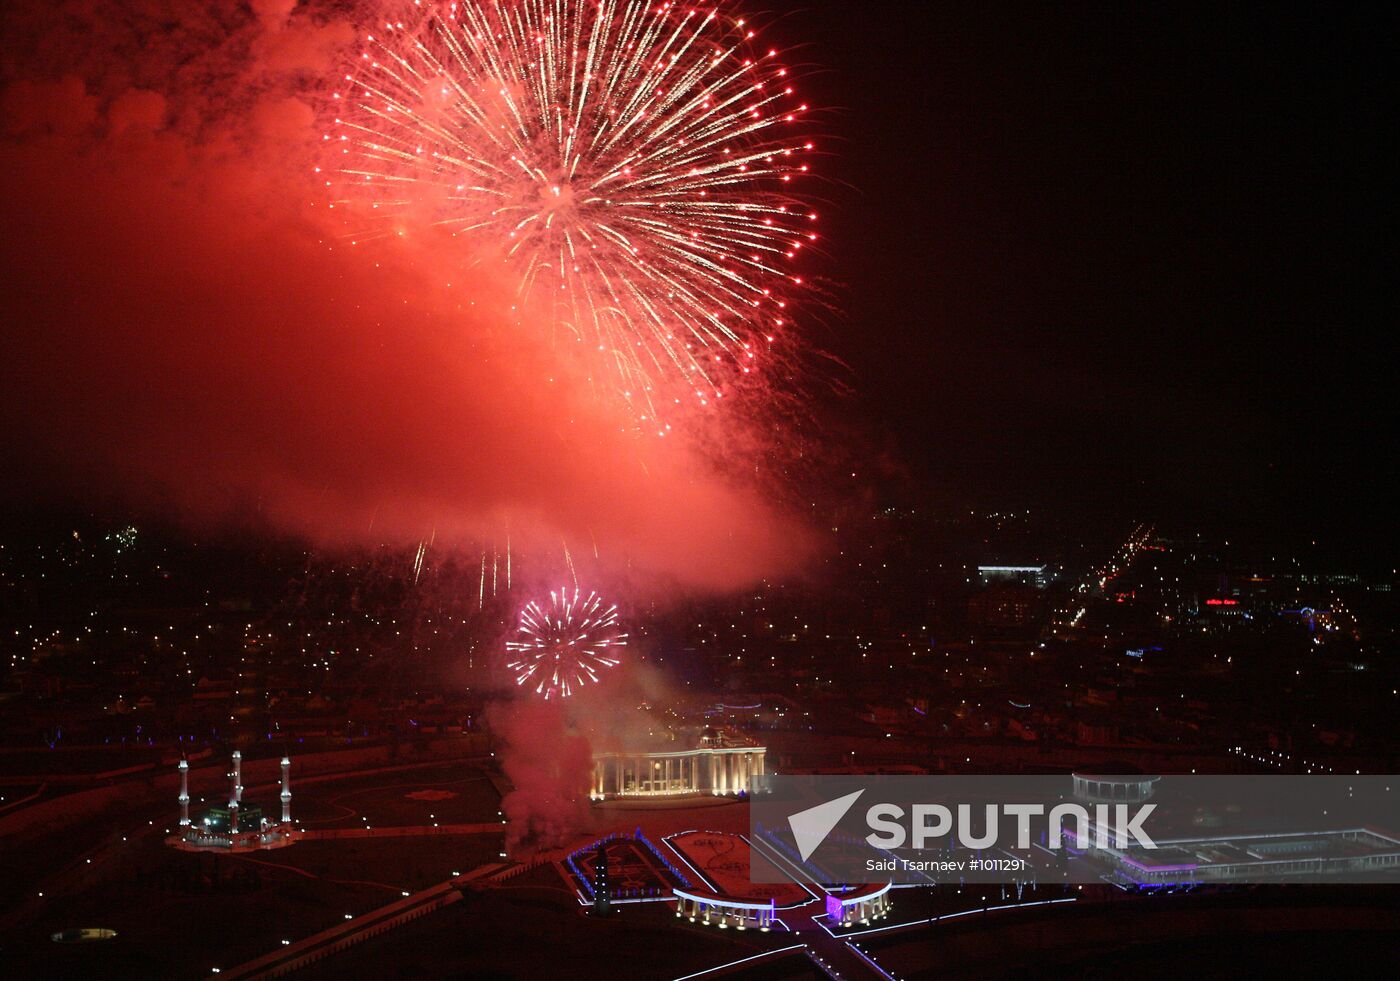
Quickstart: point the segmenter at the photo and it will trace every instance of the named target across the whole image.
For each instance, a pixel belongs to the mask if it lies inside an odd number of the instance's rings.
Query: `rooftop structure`
[[[1158,840],[1156,849],[1103,847],[1090,846],[1090,851],[1112,862],[1119,877],[1137,887],[1242,880],[1257,881],[1262,877],[1325,876],[1331,874],[1400,868],[1400,839],[1370,828],[1348,829]]]
[[[977,565],[979,582],[984,585],[1000,582],[1008,582],[1034,586],[1042,589],[1048,586],[1053,577],[1051,567],[1047,565]]]

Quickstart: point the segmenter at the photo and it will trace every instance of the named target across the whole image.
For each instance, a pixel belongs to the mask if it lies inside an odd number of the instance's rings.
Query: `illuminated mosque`
[[[277,848],[293,843],[296,836],[291,817],[290,758],[285,756],[281,759],[280,795],[281,821],[272,821],[259,805],[243,802],[242,753],[236,749],[232,755],[232,768],[227,775],[231,781],[227,805],[210,807],[194,821],[190,818],[188,782],[189,763],[182,758],[178,766],[180,777],[180,832],[171,842],[186,850],[244,850]]]

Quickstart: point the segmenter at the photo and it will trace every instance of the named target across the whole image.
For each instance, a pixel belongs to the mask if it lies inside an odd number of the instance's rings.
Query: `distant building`
[[[1045,597],[1038,588],[1012,582],[999,582],[972,596],[968,602],[968,619],[970,626],[981,633],[1004,635],[1022,634],[1037,627],[1047,612]]]
[[[1031,586],[1040,589],[1046,588],[1054,578],[1050,565],[978,565],[977,569],[979,582],[985,586],[995,583],[1012,583]]]
[[[716,796],[749,794],[753,778],[766,773],[766,749],[727,729],[716,730],[706,728],[697,748],[686,750],[668,750],[606,752],[595,754],[591,798],[599,800],[621,797],[657,797],[705,794]]]
[[[1120,740],[1119,725],[1106,718],[1079,718],[1075,724],[1075,744],[1082,746],[1109,746],[1118,744]]]
[[[1113,866],[1111,881],[1123,886],[1142,888],[1236,881],[1257,881],[1263,878],[1367,873],[1400,867],[1400,839],[1375,828],[1366,827],[1182,836],[1155,835],[1151,848],[1120,832],[1122,818],[1107,809],[1097,809],[1076,830],[1072,821],[1063,826],[1077,846],[1090,855]],[[1074,799],[1096,805],[1139,804],[1153,798],[1160,777],[1138,773],[1130,764],[1111,762],[1073,772]],[[1172,817],[1170,804],[1164,810],[1170,828],[1181,816]],[[1190,813],[1190,827],[1195,828],[1197,815]]]
[[[1139,803],[1150,800],[1161,777],[1143,774],[1131,764],[1119,762],[1109,762],[1090,769],[1077,769],[1072,773],[1074,799],[1088,803]]]
[[[1090,854],[1113,865],[1117,881],[1141,888],[1244,880],[1258,882],[1261,878],[1371,873],[1400,867],[1400,840],[1373,828],[1350,828],[1309,831],[1208,836],[1175,839],[1157,838],[1151,850],[1138,845],[1120,846],[1116,844],[1116,826],[1109,822],[1102,833],[1091,819],[1079,844]],[[1100,834],[1115,845],[1100,841]]]

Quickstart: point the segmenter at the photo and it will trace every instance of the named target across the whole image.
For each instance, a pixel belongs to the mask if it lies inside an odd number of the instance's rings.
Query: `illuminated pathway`
[[[902,981],[881,966],[873,956],[862,948],[862,943],[872,938],[927,928],[941,923],[1014,910],[1073,903],[1076,897],[999,904],[960,910],[905,922],[834,932],[825,909],[825,893],[815,892],[804,883],[801,871],[789,858],[761,839],[749,838],[750,845],[811,894],[814,900],[798,907],[783,909],[783,923],[802,940],[808,957],[830,977],[839,979],[882,978],[888,981]],[[713,970],[718,971],[737,965],[723,965]]]
[[[807,956],[830,977],[837,979],[853,979],[889,976],[864,954],[856,950],[842,938],[832,933],[826,925],[825,891],[815,891],[804,882],[800,872],[788,858],[757,837],[749,837],[750,848],[754,848],[814,897],[800,906],[783,910],[782,922],[805,942]]]
[[[370,826],[362,827],[354,826],[342,828],[300,831],[297,836],[299,840],[363,838],[414,837],[449,835],[500,834],[502,830],[502,821],[461,824],[441,824],[409,826],[374,827]]]

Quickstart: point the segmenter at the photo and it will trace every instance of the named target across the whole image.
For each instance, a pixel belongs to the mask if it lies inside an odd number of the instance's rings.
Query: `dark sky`
[[[828,118],[832,156],[821,168],[840,180],[824,222],[845,312],[834,345],[852,367],[865,412],[890,432],[917,471],[952,494],[995,503],[1077,504],[1328,536],[1368,535],[1367,547],[1394,544],[1390,483],[1379,476],[1393,454],[1395,428],[1389,417],[1391,362],[1382,352],[1392,324],[1393,249],[1381,226],[1393,176],[1380,144],[1392,79],[1395,22],[1328,5],[1022,4],[812,0],[769,30],[811,38],[813,103],[838,107]]]
[[[838,403],[819,442],[837,458],[864,452],[913,475],[904,492],[978,508],[1036,507],[1091,516],[1102,528],[1141,518],[1189,529],[1330,540],[1334,554],[1395,558],[1390,400],[1393,250],[1386,228],[1393,178],[1380,133],[1390,129],[1395,17],[1331,7],[801,0],[748,1],[768,45],[799,67],[808,103],[821,110],[826,264],[803,274],[834,280],[832,329],[813,338],[847,362],[853,401]],[[410,242],[405,260],[327,249],[304,199],[309,164],[320,157],[307,81],[329,78],[350,26],[263,3],[256,18],[237,0],[133,6],[123,19],[76,0],[57,18],[51,0],[2,5],[0,131],[0,273],[13,322],[0,372],[0,443],[14,442],[0,484],[46,497],[51,472],[82,491],[118,489],[158,507],[169,493],[199,513],[226,488],[262,502],[279,487],[291,527],[386,535],[382,502],[407,510],[412,539],[455,512],[463,535],[494,534],[500,512],[547,515],[540,540],[610,538],[617,555],[648,548],[674,572],[700,569],[699,555],[745,568],[709,576],[726,583],[760,574],[755,556],[790,562],[792,533],[760,488],[734,488],[689,446],[661,451],[634,480],[638,457],[620,441],[581,435],[623,430],[527,356],[540,338],[510,336],[495,355],[459,323],[463,290],[491,308],[501,283],[364,274],[432,267],[446,252]],[[678,507],[674,492],[699,479],[698,496]],[[329,487],[346,499],[327,509]]]

